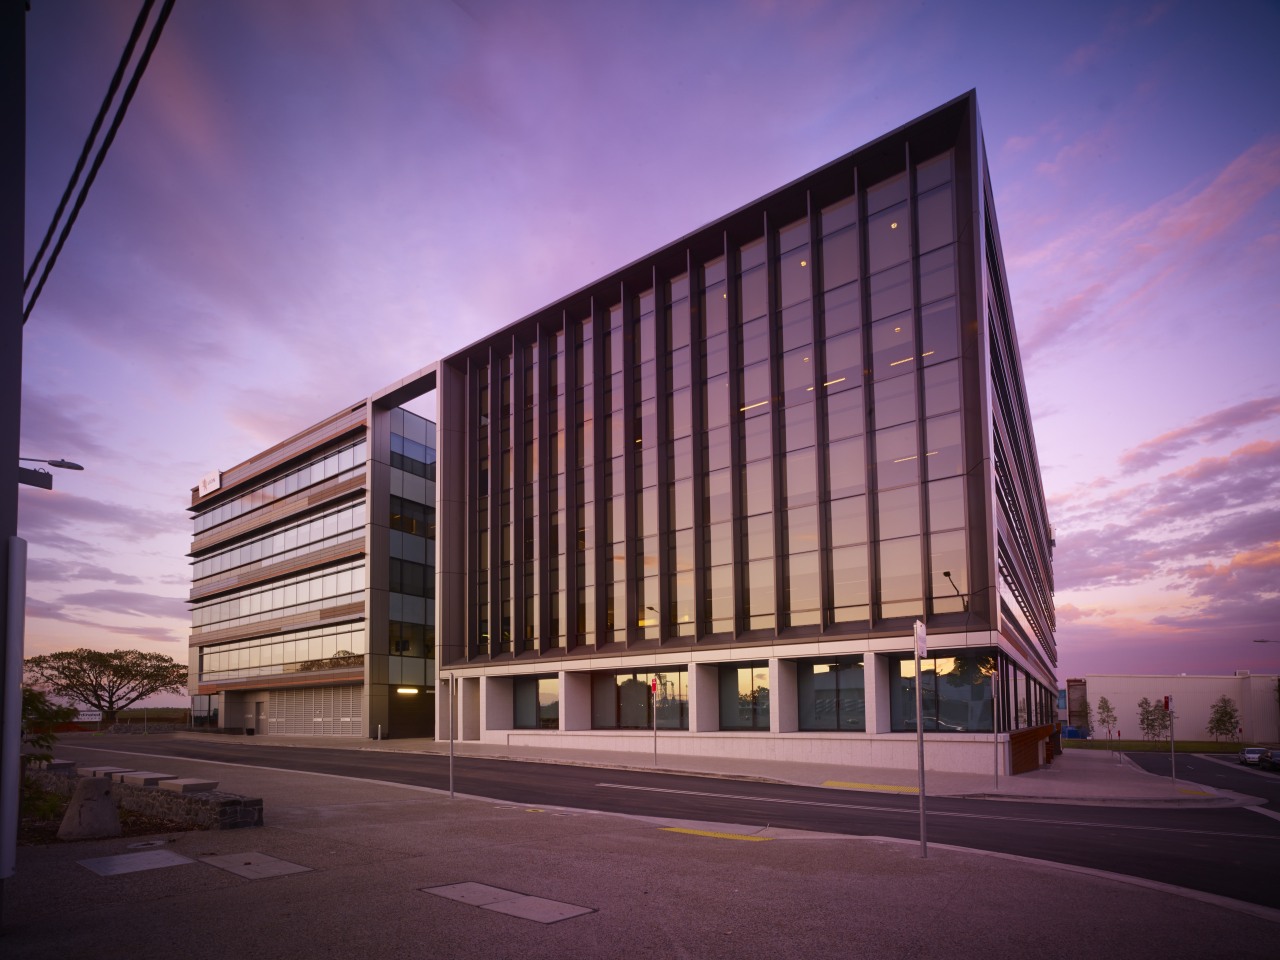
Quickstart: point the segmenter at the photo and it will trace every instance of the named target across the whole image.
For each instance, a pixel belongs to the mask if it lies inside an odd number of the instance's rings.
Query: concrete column
[[[798,731],[798,710],[797,667],[795,661],[771,658],[769,662],[770,688],[770,733],[789,733]]]
[[[565,731],[591,730],[591,674],[586,671],[561,671],[559,675],[560,689],[560,730]]]
[[[877,734],[891,732],[891,718],[890,707],[891,661],[888,657],[878,654],[867,654],[864,659],[866,726],[867,732]]]
[[[484,718],[483,732],[509,730],[514,729],[514,680],[509,676],[487,676],[481,678],[482,714]]]
[[[695,663],[691,665],[689,673],[689,720],[691,733],[704,732],[713,732],[719,730],[719,709],[718,668],[716,664]]]
[[[458,695],[459,725],[459,739],[477,741],[481,738],[481,692],[479,677],[461,677],[459,681]]]

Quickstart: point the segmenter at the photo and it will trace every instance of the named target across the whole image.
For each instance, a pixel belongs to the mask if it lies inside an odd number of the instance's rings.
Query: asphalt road
[[[1198,755],[1178,754],[1176,761],[1176,774],[1179,781],[1187,781],[1265,799],[1264,809],[1280,813],[1280,773],[1239,764],[1233,755]],[[1125,754],[1147,771],[1165,777],[1170,776],[1170,756],[1166,753],[1144,753]]]
[[[1280,885],[1275,884],[1275,861],[1280,852],[1280,822],[1242,807],[1204,809],[1065,805],[952,798],[928,799],[927,835],[929,842],[987,850],[1132,875],[1280,909]],[[917,839],[919,826],[917,798],[792,785],[519,761],[456,757],[455,786],[457,793],[537,806],[564,807],[654,817],[789,828],[832,833]],[[448,758],[437,755],[272,746],[237,742],[200,742],[122,737],[95,739],[94,748],[315,772],[448,790]]]

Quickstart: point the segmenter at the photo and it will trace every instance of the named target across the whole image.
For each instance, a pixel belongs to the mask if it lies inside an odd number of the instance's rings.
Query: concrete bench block
[[[174,778],[161,781],[157,785],[162,789],[180,793],[187,793],[204,792],[216,790],[218,786],[218,781],[207,781],[195,778]]]
[[[76,774],[77,762],[69,760],[52,759],[45,764],[45,768],[48,772],[68,776],[72,776]]]
[[[97,777],[112,779],[113,774],[132,772],[128,769],[111,766],[97,766],[91,767],[81,768],[80,772],[81,776],[90,778]]]
[[[132,785],[148,787],[157,785],[164,781],[177,779],[174,775],[145,771],[139,771],[123,774],[121,778],[122,782]]]

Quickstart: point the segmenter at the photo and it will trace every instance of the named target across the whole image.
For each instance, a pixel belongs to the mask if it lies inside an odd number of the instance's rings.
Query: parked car
[[[1280,750],[1265,750],[1259,761],[1259,768],[1280,772]]]
[[[1264,748],[1258,747],[1247,747],[1240,750],[1238,756],[1238,762],[1242,764],[1259,765],[1263,754],[1267,752]]]

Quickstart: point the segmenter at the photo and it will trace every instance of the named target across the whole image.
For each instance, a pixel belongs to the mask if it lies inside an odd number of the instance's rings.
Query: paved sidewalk
[[[926,771],[927,796],[967,796],[1081,804],[1218,806],[1260,804],[1261,799],[1150,774],[1118,752],[1067,748],[1049,767],[1016,776]],[[755,779],[876,792],[917,793],[918,775],[915,769],[874,768],[793,762],[663,754],[660,747],[656,765],[652,753],[564,749],[555,747],[454,741],[455,756],[499,758]],[[258,736],[244,739],[258,744],[444,754],[450,751],[450,743],[428,739],[367,740],[363,738]],[[179,737],[201,739],[216,735],[180,732]]]
[[[997,960],[1160,957],[1164,960],[1221,956],[1270,959],[1280,922],[1279,911],[1092,871],[930,844],[928,859],[913,842],[623,816],[460,798],[429,789],[249,766],[165,758],[166,773],[219,780],[224,790],[263,798],[267,825],[256,829],[171,834],[19,848],[17,876],[5,883],[0,953],[8,960],[86,957],[101,960],[313,960],[370,955],[431,958],[639,960],[675,957],[739,960],[745,955],[822,958],[896,957]],[[1091,757],[1077,766],[1073,756],[1044,775],[1086,784],[1091,773],[1128,795],[1142,779],[1119,763],[1114,774]],[[56,752],[81,763],[137,764],[126,743],[105,751],[91,738],[66,738]],[[812,780],[831,772],[770,765],[754,774]]]

